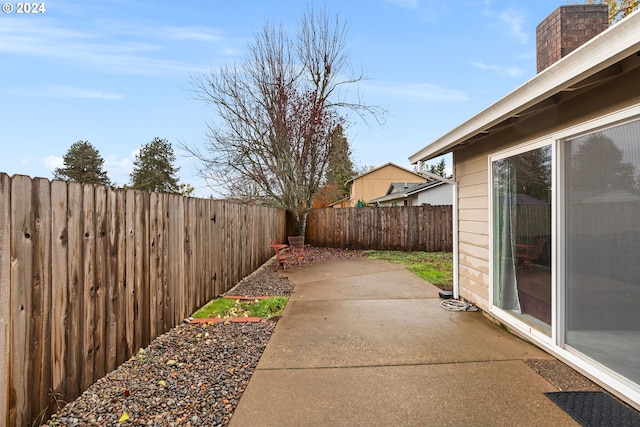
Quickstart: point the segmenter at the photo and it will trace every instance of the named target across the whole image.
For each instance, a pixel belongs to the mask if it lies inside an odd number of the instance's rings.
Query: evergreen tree
[[[433,164],[429,166],[428,172],[432,173],[436,175],[448,178],[446,172],[446,163],[444,158],[442,158],[437,164]]]
[[[351,157],[351,152],[348,141],[344,133],[342,126],[337,126],[332,136],[332,151],[330,156],[329,156],[324,184],[319,188],[314,201],[314,208],[326,207],[330,204],[343,198],[348,197],[350,187],[345,183],[356,175]]]
[[[172,146],[167,140],[156,137],[149,143],[142,146],[134,161],[134,167],[131,175],[131,188],[146,190],[154,192],[180,193],[177,174],[179,168],[174,166],[176,158]]]
[[[55,169],[53,173],[54,179],[58,179],[75,182],[99,185],[111,185],[111,182],[107,175],[107,173],[103,168],[104,160],[100,155],[98,151],[92,144],[87,141],[79,141],[71,145],[71,146],[63,158],[64,167]]]

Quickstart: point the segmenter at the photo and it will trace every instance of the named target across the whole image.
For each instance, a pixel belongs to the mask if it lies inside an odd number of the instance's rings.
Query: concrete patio
[[[449,312],[440,307],[439,289],[419,279],[400,265],[363,258],[355,258],[300,266],[285,272],[296,288],[233,416],[231,426],[546,426],[579,425],[542,393],[558,390],[524,363],[528,359],[551,359],[548,354],[512,335],[477,312]]]

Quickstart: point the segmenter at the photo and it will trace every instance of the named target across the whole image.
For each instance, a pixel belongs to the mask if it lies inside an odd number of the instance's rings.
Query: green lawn
[[[238,300],[227,298],[218,298],[211,301],[194,313],[191,317],[196,318],[220,318],[243,317],[253,317],[268,318],[281,315],[288,301],[288,297],[273,297],[269,298],[256,300]]]
[[[384,260],[400,264],[406,265],[407,269],[426,281],[444,290],[452,290],[453,284],[453,260],[452,253],[442,252],[422,252],[416,251],[412,252],[394,251],[371,251],[365,251],[365,256],[375,259]]]

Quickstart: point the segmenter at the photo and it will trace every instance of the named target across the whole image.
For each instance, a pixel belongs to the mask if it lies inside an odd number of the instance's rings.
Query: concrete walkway
[[[578,425],[542,393],[558,390],[528,367],[522,360],[552,357],[490,322],[480,313],[447,311],[441,308],[437,288],[419,279],[400,265],[375,260],[355,258],[346,260],[330,261],[294,268],[285,272],[296,288],[254,373],[231,421],[231,426],[569,426]]]

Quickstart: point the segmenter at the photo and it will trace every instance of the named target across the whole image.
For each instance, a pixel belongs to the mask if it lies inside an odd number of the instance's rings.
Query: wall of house
[[[417,206],[425,204],[436,205],[453,205],[453,186],[449,184],[443,184],[431,189],[422,192],[417,194],[416,200],[412,201],[413,205]]]
[[[352,185],[351,198],[351,206],[355,206],[359,200],[368,201],[385,195],[391,183],[398,182],[408,182],[413,183],[424,182],[427,180],[413,173],[391,165],[388,166],[372,172],[354,180]]]
[[[637,83],[640,79],[640,68],[636,68],[618,78],[609,81],[531,117],[475,143],[462,147],[453,153],[454,177],[458,184],[458,247],[459,271],[458,276],[460,296],[475,303],[485,311],[489,308],[490,216],[489,215],[489,156],[501,151],[542,138],[547,135],[640,103],[640,92],[628,89],[637,87]]]

